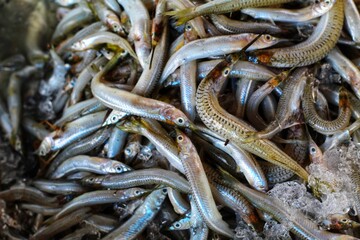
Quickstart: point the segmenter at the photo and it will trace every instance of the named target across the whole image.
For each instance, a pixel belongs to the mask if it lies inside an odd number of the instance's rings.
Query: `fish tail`
[[[194,10],[194,8],[185,8],[185,9],[173,11],[169,11],[165,13],[165,15],[170,16],[177,19],[176,24],[177,26],[184,24],[195,17],[197,17],[192,13],[196,12]]]

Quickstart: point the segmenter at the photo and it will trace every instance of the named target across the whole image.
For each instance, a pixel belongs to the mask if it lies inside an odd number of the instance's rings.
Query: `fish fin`
[[[185,9],[173,11],[169,11],[165,13],[165,15],[170,16],[177,19],[176,25],[178,26],[184,24],[195,17],[194,14],[191,14],[194,12],[194,8],[185,8]]]

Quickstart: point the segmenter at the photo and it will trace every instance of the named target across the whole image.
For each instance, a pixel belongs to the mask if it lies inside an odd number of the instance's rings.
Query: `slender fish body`
[[[228,237],[233,237],[234,233],[229,227],[226,222],[223,221],[221,215],[218,211],[212,194],[210,186],[200,159],[195,148],[188,137],[183,133],[179,130],[176,130],[177,134],[176,139],[178,144],[179,152],[179,156],[185,171],[185,174],[190,183],[191,189],[192,194],[197,207],[201,215],[209,228],[219,233]]]
[[[293,46],[268,50],[261,50],[253,52],[250,56],[248,60],[258,63],[260,63],[275,67],[297,67],[310,65],[324,58],[335,46],[340,36],[340,35],[344,20],[344,4],[343,0],[337,0],[331,10],[322,16],[314,31],[308,39],[301,43]]]
[[[117,239],[115,240],[128,239],[135,239],[146,227],[154,218],[160,209],[163,202],[167,196],[167,192],[166,188],[162,188],[164,189],[155,190],[150,194],[146,198],[144,202],[125,223],[104,237],[103,240],[110,240]]]

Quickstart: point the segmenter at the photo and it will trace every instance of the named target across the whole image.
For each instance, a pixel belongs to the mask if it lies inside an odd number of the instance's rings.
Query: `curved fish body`
[[[41,191],[35,188],[27,186],[17,186],[0,192],[0,199],[1,199],[7,202],[17,201],[20,200],[32,203],[39,204],[47,206],[51,206],[53,207],[58,206],[57,197],[50,197],[46,195]]]
[[[66,160],[72,157],[76,156],[80,154],[85,154],[98,147],[104,143],[109,137],[109,129],[102,129],[89,136],[85,138],[81,139],[81,141],[73,143],[64,149],[58,154],[56,156],[51,162],[50,166],[48,168],[46,174],[46,176],[50,176],[59,166],[61,164]]]
[[[126,115],[126,114],[130,114],[146,118],[150,118],[168,123],[173,125],[177,125],[181,127],[191,127],[192,123],[188,120],[185,114],[171,105],[161,101],[153,99],[142,97],[124,90],[117,89],[109,87],[102,83],[101,84],[101,79],[107,70],[105,66],[105,68],[96,74],[93,79],[91,83],[91,89],[94,96],[98,99],[106,106],[114,110],[122,112]],[[119,120],[115,114],[115,119],[111,119],[115,123]],[[111,64],[111,60],[109,63]]]
[[[88,217],[89,218],[83,220],[83,222],[100,230],[101,232],[108,233],[114,229],[118,226],[119,221],[118,219],[108,215],[92,214],[92,215]]]
[[[165,199],[167,195],[167,191],[164,187],[164,189],[155,190],[150,194],[146,198],[144,202],[125,223],[104,237],[103,240],[116,240],[131,239],[135,239],[146,227],[154,218],[160,209],[162,204]]]
[[[83,117],[75,120],[69,123],[65,126],[64,131],[57,130],[53,132],[43,140],[37,151],[40,156],[46,156],[50,151],[54,151],[59,150],[67,146],[83,137],[85,137],[92,133],[101,128],[103,121],[105,117],[106,113],[105,111],[101,111],[96,113],[90,114]]]
[[[234,235],[233,231],[229,227],[227,223],[222,220],[222,216],[217,209],[205,171],[202,165],[201,160],[194,146],[189,138],[185,134],[178,130],[176,130],[177,134],[176,139],[178,144],[179,152],[179,156],[185,171],[185,174],[190,183],[192,195],[199,211],[202,217],[210,229],[220,234],[224,235],[228,237],[233,237]]]
[[[118,128],[114,127],[111,132],[109,139],[107,143],[104,147],[104,149],[108,158],[115,158],[116,156],[120,154],[120,153],[123,149],[125,145],[128,134]]]
[[[59,178],[71,173],[81,171],[87,171],[92,172],[98,174],[121,173],[132,170],[131,168],[122,163],[117,161],[104,158],[95,157],[91,157],[84,155],[79,155],[68,159],[58,166],[58,168],[51,174],[50,178],[54,179]]]
[[[248,33],[252,33],[261,34],[265,32],[265,33],[270,34],[278,34],[282,32],[283,30],[279,27],[273,24],[268,23],[264,22],[259,23],[257,22],[248,22],[231,19],[227,17],[224,15],[210,15],[210,17],[212,21],[219,31],[225,34]]]
[[[266,127],[267,127],[267,125],[264,119],[260,116],[259,111],[259,107],[260,105],[266,97],[267,96],[276,88],[277,88],[280,83],[286,80],[289,75],[291,71],[285,71],[271,78],[264,84],[255,91],[254,91],[250,97],[248,102],[246,111],[246,115],[249,121],[257,128],[262,129]]]
[[[236,83],[235,97],[237,106],[236,110],[236,114],[235,114],[238,118],[243,119],[245,116],[246,108],[247,110],[248,101],[252,93],[255,91],[256,83],[255,81],[245,78],[244,78],[240,80],[242,81]]]
[[[112,191],[114,190],[101,190],[89,192],[83,194],[75,198],[68,203],[64,205],[61,211],[54,216],[54,220],[61,218],[66,215],[80,208],[85,207],[96,205],[114,203],[121,203],[132,200],[136,198],[140,197],[145,194],[147,190],[140,188],[131,188],[129,189]]]
[[[30,204],[28,204],[24,203],[19,206],[23,209],[24,209],[40,214],[41,214],[44,216],[52,216],[59,212],[61,209],[62,208],[46,207],[42,205]]]
[[[233,67],[230,72],[229,75],[230,78],[245,78],[250,80],[259,81],[265,81],[271,78],[276,76],[272,71],[261,65],[256,64],[244,61],[238,61]],[[222,61],[222,59],[218,59],[216,60],[212,60],[200,62],[197,65],[197,79],[203,79],[216,65]],[[180,85],[180,76],[179,78],[180,72],[178,68],[177,70],[166,79],[164,83],[164,87],[172,86],[176,86]]]
[[[32,186],[33,185],[41,191],[53,194],[60,194],[64,195],[71,194],[77,194],[82,193],[86,191],[86,189],[78,183],[74,181],[65,180],[67,181],[59,180],[46,180],[42,179],[44,180],[36,180],[32,182]]]
[[[103,25],[102,22],[95,22],[85,27],[79,31],[73,36],[69,38],[62,43],[57,47],[56,52],[60,55],[65,55],[68,50],[70,50],[71,46],[75,43],[88,36],[97,32],[107,31],[105,30],[109,29]]]
[[[66,64],[64,62],[57,54],[52,48],[50,51],[50,55],[53,62],[53,72],[50,78],[40,86],[39,91],[39,93],[43,96],[50,96],[54,94],[56,94],[63,89],[66,83],[66,75],[70,67]]]
[[[259,50],[251,53],[249,59],[250,61],[263,64],[274,67],[297,67],[310,65],[324,58],[335,46],[340,36],[344,20],[344,4],[343,0],[337,0],[331,10],[322,16],[314,31],[308,39],[301,43],[293,46],[281,48],[277,48],[266,50]]]
[[[258,231],[261,231],[261,222],[258,216],[254,207],[241,195],[237,192],[216,182],[211,182],[212,191],[216,200],[222,204],[233,209],[240,214],[241,218],[249,225]],[[211,178],[211,176],[208,177]]]
[[[119,50],[122,49],[126,51],[135,59],[137,59],[137,55],[136,54],[127,40],[114,33],[105,31],[101,32],[97,32],[93,34],[87,36],[79,41],[72,44],[71,49],[71,50],[76,51],[82,51],[87,50],[101,44],[107,44],[112,45],[118,47]]]
[[[140,186],[145,185],[158,184],[162,184],[171,187],[180,191],[184,193],[190,193],[190,187],[188,181],[179,174],[175,172],[170,171],[156,168],[148,168],[150,169],[145,169],[127,172],[121,174],[115,175],[100,176],[94,177],[96,176],[89,177],[82,179],[82,183],[86,186],[102,187],[108,189],[121,189]]]
[[[294,73],[285,83],[282,95],[280,97],[277,108],[275,118],[265,129],[259,132],[255,132],[249,136],[249,141],[258,138],[266,138],[270,139],[282,130],[286,128],[290,127],[298,123],[298,120],[300,112],[300,107],[301,101],[304,91],[305,86],[307,82],[307,68],[298,68]]]
[[[196,92],[196,77],[197,63],[195,60],[187,63],[181,66],[180,67],[180,85],[181,103],[182,109],[191,121],[194,121],[196,116],[195,98]],[[184,37],[184,43],[187,44],[197,39],[198,35],[195,29],[192,28],[190,24],[186,24],[185,28]]]
[[[208,238],[209,233],[209,229],[202,216],[201,215],[200,211],[197,206],[194,199],[190,202],[191,206],[190,226],[190,240],[207,240]]]
[[[28,27],[25,42],[28,60],[35,66],[43,66],[46,60],[48,60],[48,56],[41,47],[42,42],[44,37],[45,29],[48,29],[50,27],[48,23],[46,18],[47,12],[47,7],[44,1],[38,1],[35,8],[27,20]]]
[[[264,19],[273,21],[288,22],[304,22],[309,21],[315,18],[321,17],[322,15],[326,13],[334,6],[335,0],[320,0],[307,7],[300,9],[293,10],[289,9],[284,9],[262,8],[250,8],[242,9],[241,12],[250,16],[257,19]]]
[[[185,45],[172,55],[169,59],[164,69],[160,79],[160,83],[162,84],[168,76],[176,70],[179,66],[194,60],[205,58],[216,55],[222,55],[232,53],[239,51],[244,47],[250,42],[258,36],[255,34],[241,34],[224,36],[220,36],[212,37],[204,39],[195,40]],[[273,37],[269,35],[262,35],[260,39],[253,44],[248,50],[262,49],[263,48],[269,47],[278,43],[279,39]]]
[[[94,63],[94,65],[99,68],[102,67],[107,63],[107,59],[103,57],[101,57],[94,60],[86,67],[81,72],[77,78],[77,79],[73,87],[70,97],[70,105],[73,105],[77,103],[81,100],[83,93],[83,91],[88,83],[90,82],[93,76],[92,77],[91,71],[91,67]]]
[[[118,17],[113,11],[107,8],[104,1],[92,1],[94,9],[99,19],[114,32],[118,34],[125,35],[125,33],[121,25],[120,19]],[[118,4],[117,7],[119,8]]]
[[[70,106],[63,112],[62,117],[57,120],[54,124],[56,126],[61,127],[66,123],[76,119],[84,115],[92,113],[97,111],[101,111],[106,109],[106,107],[101,104],[96,98],[92,98],[85,100],[71,106]]]
[[[305,87],[304,98],[302,102],[302,107],[304,114],[305,121],[316,131],[322,134],[326,135],[330,135],[347,127],[351,117],[351,111],[349,98],[346,91],[342,87],[339,91],[339,113],[338,117],[334,120],[326,120],[321,118],[316,111],[312,91],[312,85],[310,81],[307,81],[307,86]]]
[[[337,48],[335,48],[331,50],[326,59],[331,65],[342,77],[351,87],[358,99],[359,98],[360,100],[360,71],[358,67],[350,60],[342,54],[340,50]]]
[[[255,7],[259,7],[279,4],[283,3],[292,2],[289,0],[265,0],[261,1],[257,0],[215,0],[195,7],[187,8],[183,10],[177,11],[172,11],[167,13],[168,15],[173,16],[177,19],[177,24],[180,25],[196,17],[204,15],[217,14],[227,13],[236,11],[244,8]]]
[[[171,203],[176,213],[182,215],[186,213],[190,208],[189,204],[182,196],[180,192],[174,189],[169,187],[168,189],[167,187],[168,192],[168,196]]]
[[[358,27],[360,24],[360,14],[357,6],[354,0],[344,0],[345,4],[345,25],[352,38],[354,42],[359,44],[360,42],[360,32]]]
[[[68,229],[69,229],[90,216],[91,216],[91,213],[89,213],[91,209],[86,207],[81,209],[80,209],[54,222],[47,226],[45,226],[41,228],[33,235],[28,239],[33,240],[39,240],[50,239],[57,234]]]
[[[157,85],[163,69],[166,63],[168,53],[169,41],[169,29],[167,25],[163,26],[163,30],[159,40],[155,47],[153,49],[151,55],[149,55],[149,58],[153,58],[148,60],[141,75],[133,89],[131,93],[137,94],[141,96],[149,97]],[[167,18],[163,21],[167,24]]]
[[[57,26],[54,32],[52,38],[53,43],[57,43],[63,38],[70,32],[76,28],[90,21],[95,17],[89,8],[83,6],[79,6],[79,7],[73,9],[65,15],[65,16],[60,22]]]
[[[161,130],[153,129],[150,124],[143,120],[137,121],[136,119],[132,119],[118,126],[117,127],[124,131],[140,134],[144,136],[152,143],[153,143],[157,150],[168,160],[171,165],[182,173],[185,172],[179,158],[176,146],[173,140],[167,137],[167,133],[161,133]]]
[[[225,145],[224,142],[227,141],[217,134],[211,131],[204,128],[199,128],[201,132],[202,137],[213,144],[217,148],[221,150],[230,155],[233,159],[235,163],[235,172],[239,172],[243,173],[246,179],[251,186],[256,189],[265,192],[268,188],[267,181],[264,174],[259,165],[252,155],[242,149],[235,144],[231,142]]]
[[[334,105],[339,105],[339,95],[340,91],[339,91],[341,86],[335,85],[320,85],[319,88],[321,92],[322,93],[323,93],[325,97],[328,102]],[[350,101],[350,104],[352,112],[352,116],[355,120],[356,119],[360,118],[360,101],[354,94],[349,91],[345,89],[344,90],[346,91]]]
[[[224,138],[232,141],[240,147],[268,161],[293,171],[299,176],[307,182],[309,174],[297,163],[273,143],[271,141],[261,139],[253,141],[249,143],[244,142],[245,139],[248,132],[254,132],[255,130],[252,126],[228,113],[219,104],[217,97],[218,93],[223,83],[227,78],[233,64],[231,61],[227,61],[225,60],[217,65],[201,82],[198,88],[196,97],[197,109],[199,116],[206,126]]]
[[[150,55],[151,47],[151,33],[150,35],[151,30],[150,19],[149,13],[145,6],[141,0],[134,0],[130,1],[126,0],[118,0],[118,2],[124,9],[124,11],[128,14],[131,23],[130,36],[133,39],[137,56],[142,67],[145,68],[147,63],[148,57]]]

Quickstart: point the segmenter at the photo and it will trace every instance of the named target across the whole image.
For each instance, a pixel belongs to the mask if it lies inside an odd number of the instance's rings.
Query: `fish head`
[[[142,189],[144,188],[133,187],[135,188],[132,188],[124,190],[125,191],[125,195],[129,196],[132,199],[138,198],[146,194],[147,193],[149,193],[153,190]]]
[[[118,128],[123,131],[133,133],[140,133],[142,128],[143,127],[141,123],[137,118],[133,117],[130,118],[124,121],[119,122],[116,126]]]
[[[196,149],[188,136],[180,130],[176,129],[176,138],[177,146],[179,153],[180,160],[181,159],[185,159],[190,158],[197,155],[197,153]]]
[[[320,14],[323,14],[327,12],[332,8],[336,1],[337,0],[315,0],[315,2],[312,8],[312,10]]]
[[[182,219],[181,219],[172,223],[168,228],[169,232],[170,231],[185,230],[190,228],[190,222],[188,218],[184,218]]]
[[[254,43],[254,46],[257,46],[257,48],[264,48],[272,46],[280,42],[281,41],[283,41],[283,39],[278,38],[268,34],[263,34],[258,40],[258,41]]]
[[[164,118],[166,123],[167,123],[171,125],[176,125],[177,127],[184,128],[190,128],[194,125],[182,111],[172,106],[170,107],[165,108],[161,110],[160,109],[160,113]]]
[[[39,147],[36,151],[35,153],[40,156],[45,156],[50,152],[52,147],[54,144],[54,140],[52,136],[48,136],[44,138]]]
[[[70,48],[71,50],[76,51],[82,51],[85,47],[85,46],[84,42],[80,41],[73,43]]]
[[[310,138],[309,139],[309,154],[311,162],[314,163],[318,164],[323,163],[323,155],[321,150],[314,141]]]
[[[124,163],[112,160],[112,161],[107,162],[104,166],[104,170],[109,173],[121,173],[125,172],[130,171],[133,169],[131,168],[125,164]]]
[[[132,159],[139,153],[140,149],[139,144],[138,144],[134,142],[133,142],[129,144],[124,150],[125,159],[129,159],[128,160]]]

